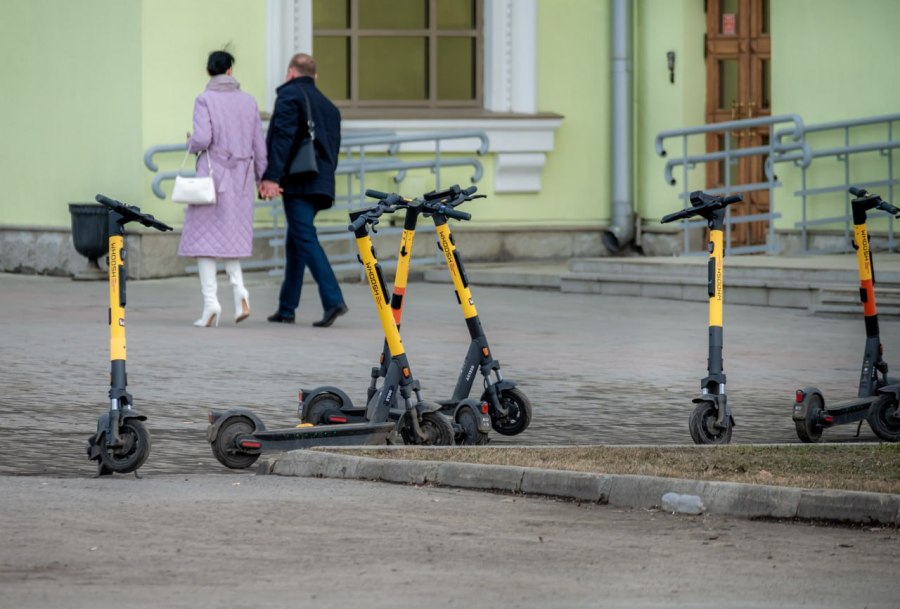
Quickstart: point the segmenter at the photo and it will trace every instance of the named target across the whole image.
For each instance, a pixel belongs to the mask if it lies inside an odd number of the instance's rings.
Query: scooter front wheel
[[[900,441],[900,405],[895,395],[886,393],[878,397],[871,405],[867,419],[870,426],[875,434],[881,439],[888,442],[896,442]]]
[[[425,438],[419,438],[408,419],[409,416],[416,416],[415,412],[404,413],[399,420],[400,434],[403,440],[404,444],[411,445],[442,446],[449,446],[453,445],[455,435],[453,426],[449,419],[435,410],[435,411],[423,413],[418,424]]]
[[[808,402],[804,419],[794,421],[797,434],[801,441],[807,443],[816,443],[820,441],[823,431],[823,427],[820,422],[821,414],[824,408],[823,399],[818,393],[812,393],[808,398]]]
[[[702,401],[693,409],[689,421],[689,428],[692,439],[696,444],[715,445],[721,445],[730,443],[732,432],[732,426],[730,417],[725,417],[724,421],[725,427],[721,428],[715,425],[718,417],[718,409],[713,401]]]
[[[454,429],[449,419],[438,412],[429,412],[422,415],[420,425],[423,435],[427,438],[419,444],[431,446],[452,446],[454,442]]]
[[[513,387],[502,391],[499,396],[500,403],[508,410],[506,416],[501,416],[492,409],[491,414],[493,430],[503,435],[510,436],[521,434],[529,426],[532,416],[532,405],[526,395],[517,388]],[[487,395],[483,395],[481,399],[489,402]]]
[[[259,453],[248,453],[241,451],[237,445],[236,439],[241,435],[254,433],[255,427],[250,420],[242,416],[228,418],[220,427],[215,440],[211,443],[212,451],[216,459],[223,465],[231,469],[245,469],[253,465],[259,457]]]
[[[151,442],[150,434],[141,421],[135,418],[129,418],[124,421],[119,428],[120,446],[112,447],[107,444],[107,434],[103,434],[100,443],[100,459],[102,464],[106,469],[116,473],[130,473],[135,471],[145,463],[150,454]]]

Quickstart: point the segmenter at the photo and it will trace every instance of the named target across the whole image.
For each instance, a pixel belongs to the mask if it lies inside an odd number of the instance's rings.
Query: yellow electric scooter
[[[259,417],[248,409],[238,408],[225,411],[211,411],[208,416],[207,439],[217,460],[228,468],[237,469],[249,468],[263,452],[292,450],[317,446],[343,446],[387,444],[395,433],[407,444],[448,446],[453,444],[454,430],[449,420],[439,412],[441,405],[421,399],[420,383],[414,378],[389,302],[382,272],[368,229],[378,223],[380,216],[388,210],[378,206],[351,213],[349,230],[354,233],[367,284],[373,297],[390,356],[384,381],[376,393],[372,395],[357,419],[340,421],[321,416],[322,424],[314,425],[305,421],[295,428],[267,429]],[[333,392],[345,393],[333,387]]]
[[[143,423],[148,418],[133,409],[133,398],[127,390],[125,321],[126,291],[126,254],[124,242],[124,225],[130,222],[139,222],[143,225],[163,232],[173,230],[171,227],[140,211],[138,207],[130,206],[98,194],[95,199],[108,209],[109,245],[108,257],[109,277],[109,313],[111,369],[109,398],[110,410],[99,417],[96,433],[88,441],[87,452],[89,459],[98,461],[98,476],[134,472],[143,465],[150,453],[151,441],[150,435]]]
[[[725,444],[730,443],[734,421],[727,404],[726,389],[726,377],[723,370],[723,269],[724,247],[723,232],[727,206],[742,200],[740,196],[723,197],[708,195],[700,191],[690,193],[691,207],[665,216],[660,222],[665,223],[699,216],[707,220],[709,231],[709,254],[707,291],[709,298],[709,341],[708,374],[701,382],[701,395],[693,399],[695,406],[689,420],[689,428],[692,439],[697,444]]]
[[[368,190],[365,195],[379,200],[379,206],[390,212],[403,208],[406,212],[391,302],[395,322],[399,325],[405,300],[410,258],[418,219],[420,214],[433,219],[438,237],[438,244],[447,263],[447,268],[454,285],[456,298],[462,310],[470,338],[470,343],[453,392],[449,398],[438,400],[442,407],[441,411],[454,422],[456,444],[481,445],[488,443],[490,428],[504,435],[516,435],[528,428],[532,415],[532,403],[512,380],[502,378],[499,361],[494,358],[477,313],[466,273],[447,219],[470,220],[471,214],[454,209],[460,204],[480,197],[475,186],[463,189],[455,185],[445,190],[427,193],[420,199],[406,199],[397,194]],[[330,387],[320,387],[310,391],[303,390],[300,411],[301,420],[315,422],[325,420],[333,422],[354,420],[363,410],[353,407],[349,397]],[[378,367],[374,367],[368,393],[370,399],[376,390],[378,380],[384,378],[390,354],[386,343]],[[480,396],[470,397],[477,374],[479,370],[485,384]]]

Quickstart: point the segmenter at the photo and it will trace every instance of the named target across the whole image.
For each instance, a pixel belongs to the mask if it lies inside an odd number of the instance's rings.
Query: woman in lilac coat
[[[254,97],[240,90],[240,85],[232,76],[233,55],[225,51],[215,51],[209,55],[207,69],[210,79],[205,91],[196,98],[193,115],[193,133],[188,141],[188,152],[197,153],[196,171],[198,176],[208,175],[211,163],[216,193],[216,205],[187,205],[178,256],[197,257],[204,311],[194,325],[204,327],[217,326],[222,310],[217,298],[216,258],[224,259],[226,273],[233,288],[236,323],[246,319],[250,312],[249,295],[243,284],[240,259],[252,254],[253,208],[258,184],[266,168],[266,151],[258,108]]]

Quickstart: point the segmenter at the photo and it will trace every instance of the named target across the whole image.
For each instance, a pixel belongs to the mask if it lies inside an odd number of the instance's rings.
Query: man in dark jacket
[[[278,310],[267,319],[271,322],[293,323],[299,302],[304,272],[307,266],[317,284],[324,312],[323,318],[312,325],[327,328],[340,316],[348,311],[335,275],[319,242],[313,222],[317,212],[333,206],[335,195],[335,176],[340,144],[340,112],[328,98],[315,87],[316,65],[312,56],[300,53],[291,58],[284,84],[277,89],[277,96],[266,139],[268,164],[259,188],[261,197],[268,199],[282,195],[287,224],[285,273],[280,292]],[[288,169],[301,141],[308,136],[307,104],[313,121],[318,175],[287,176]]]

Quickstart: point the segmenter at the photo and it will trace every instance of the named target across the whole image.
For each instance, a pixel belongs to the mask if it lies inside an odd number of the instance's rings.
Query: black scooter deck
[[[382,445],[387,443],[387,439],[396,426],[394,421],[376,424],[362,423],[351,423],[339,425],[326,425],[296,428],[265,430],[259,430],[236,439],[238,446],[243,439],[260,442],[262,451],[283,450],[293,450],[321,446],[343,446]]]
[[[862,420],[866,418],[868,414],[871,404],[880,396],[876,395],[863,398],[856,398],[833,403],[825,408],[825,414],[832,416],[834,421],[829,425],[839,425]]]

